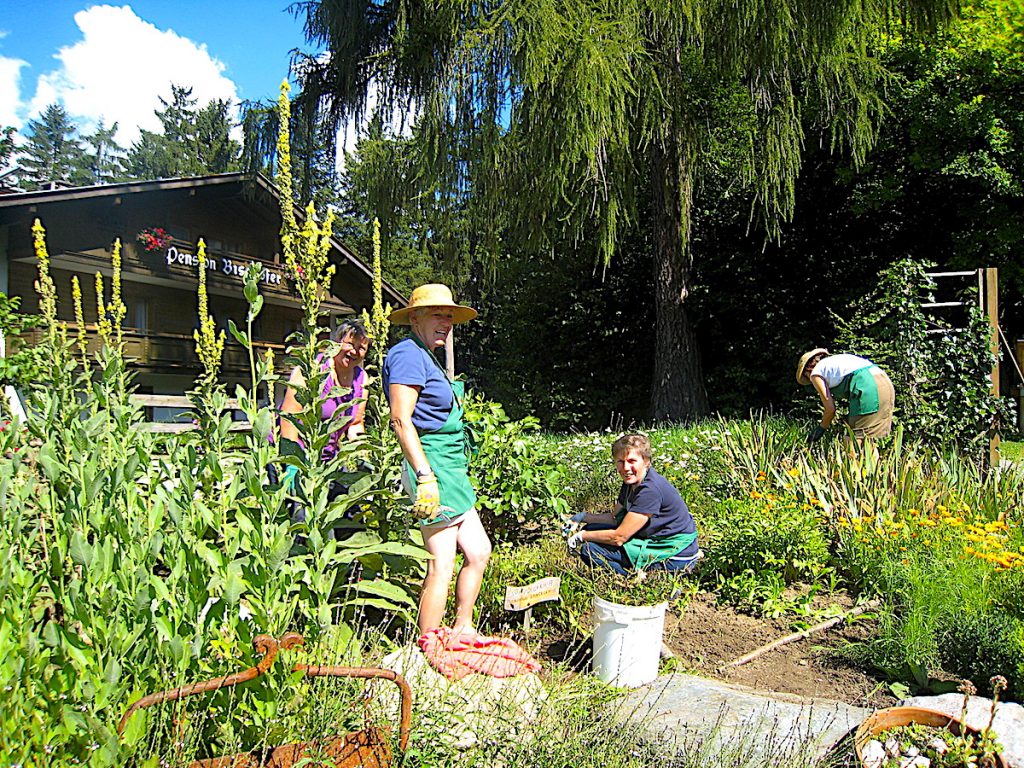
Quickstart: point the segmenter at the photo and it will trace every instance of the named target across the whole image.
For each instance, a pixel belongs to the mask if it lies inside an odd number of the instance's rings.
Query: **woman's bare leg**
[[[459,572],[456,588],[456,616],[454,627],[456,635],[465,630],[472,631],[474,607],[481,587],[482,580],[492,549],[491,543],[476,510],[472,508],[463,518],[458,526],[457,544],[463,555],[463,564]]]
[[[427,561],[427,569],[422,588],[419,604],[418,626],[421,633],[442,626],[450,582],[453,576],[459,527],[454,526],[445,528],[421,528],[424,546],[434,559]]]

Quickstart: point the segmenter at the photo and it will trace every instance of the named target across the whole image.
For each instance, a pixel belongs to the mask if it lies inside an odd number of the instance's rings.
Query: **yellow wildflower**
[[[83,307],[82,302],[82,293],[80,284],[77,275],[72,277],[72,294],[75,318],[77,327],[76,342],[81,354],[84,368],[88,368],[88,362],[86,332]]]
[[[38,264],[38,279],[36,283],[36,289],[40,298],[39,302],[40,314],[45,318],[49,340],[53,341],[57,332],[57,295],[56,288],[49,271],[50,259],[46,245],[45,230],[39,219],[35,219],[32,229],[34,249]]]
[[[200,239],[198,243],[197,254],[199,264],[198,285],[198,301],[200,328],[194,331],[194,338],[196,342],[196,351],[204,369],[203,378],[211,384],[216,381],[221,361],[225,339],[225,334],[222,329],[218,337],[215,320],[209,313],[206,273],[206,247],[204,239]]]
[[[111,328],[111,322],[104,303],[104,288],[102,274],[96,271],[95,278],[95,285],[97,300],[97,329],[102,345],[109,343]]]
[[[111,259],[112,267],[112,292],[109,308],[111,322],[116,329],[116,341],[119,346],[122,339],[122,323],[126,314],[126,307],[122,299],[121,278],[121,241],[118,237],[114,243]]]

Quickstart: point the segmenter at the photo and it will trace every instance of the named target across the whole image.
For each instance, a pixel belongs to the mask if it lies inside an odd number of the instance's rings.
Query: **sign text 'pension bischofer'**
[[[238,261],[225,257],[207,257],[204,262],[207,270],[219,272],[226,275],[242,278],[248,268],[248,262]],[[173,245],[166,250],[166,265],[181,265],[193,267],[198,264],[199,257],[194,254],[180,250]],[[280,285],[282,280],[281,275],[267,268],[263,268],[260,278],[261,282],[273,285]]]

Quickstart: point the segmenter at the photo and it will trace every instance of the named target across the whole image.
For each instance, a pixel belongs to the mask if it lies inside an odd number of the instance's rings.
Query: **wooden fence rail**
[[[188,397],[180,395],[132,394],[131,401],[146,408],[177,408],[182,414],[190,411],[194,408]],[[158,433],[178,433],[195,429],[196,425],[190,422],[164,422],[148,421],[148,427],[151,432]],[[248,421],[233,421],[231,427],[231,431],[248,431],[252,424]],[[233,410],[239,408],[237,398],[228,398],[225,410]]]

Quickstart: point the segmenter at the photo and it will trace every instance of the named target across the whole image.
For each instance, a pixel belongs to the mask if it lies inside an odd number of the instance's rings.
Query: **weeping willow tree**
[[[371,109],[409,117],[418,149],[417,173],[433,188],[464,196],[481,249],[499,257],[504,249],[538,256],[566,238],[596,239],[604,264],[612,262],[621,230],[644,214],[656,255],[656,287],[656,354],[651,415],[658,419],[683,420],[704,416],[708,409],[696,339],[686,307],[692,284],[691,222],[696,189],[715,164],[714,147],[724,136],[744,149],[734,179],[751,193],[751,217],[773,235],[792,213],[806,125],[860,161],[872,143],[885,106],[879,93],[887,75],[872,53],[881,37],[897,32],[933,30],[955,14],[955,0],[463,0],[309,0],[297,5],[305,17],[307,39],[329,53],[305,61],[304,93],[329,100],[329,111],[338,125],[363,119]],[[503,242],[499,223],[514,223],[518,242]],[[750,119],[728,121],[744,110]]]

